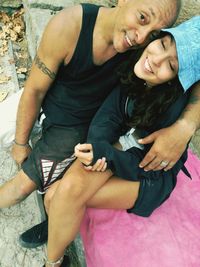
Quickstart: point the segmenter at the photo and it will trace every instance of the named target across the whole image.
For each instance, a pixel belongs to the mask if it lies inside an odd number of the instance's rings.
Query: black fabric
[[[43,130],[42,135],[38,142],[37,142],[28,158],[22,163],[22,168],[25,173],[37,184],[38,189],[41,193],[45,191],[52,183],[61,178],[74,160],[76,158],[72,157],[74,150],[74,146],[79,143],[83,143],[86,139],[88,129],[85,127],[68,127],[53,125],[46,119],[43,122]]]
[[[116,88],[105,101],[93,119],[89,129],[87,142],[92,144],[94,156],[93,163],[95,163],[100,158],[105,157],[109,168],[110,168],[115,175],[124,179],[132,181],[140,181],[140,186],[139,195],[134,207],[128,211],[143,216],[149,216],[163,201],[167,199],[175,186],[178,172],[182,169],[186,174],[188,174],[185,170],[184,164],[187,158],[187,149],[183,154],[179,160],[172,169],[166,172],[164,170],[156,171],[151,171],[145,172],[143,168],[139,168],[139,164],[149,150],[151,145],[144,146],[144,151],[134,146],[126,151],[121,151],[113,147],[112,144],[117,141],[119,136],[123,134],[125,127],[124,122],[126,119],[127,98],[121,93],[120,88]],[[188,94],[182,94],[177,100],[158,120],[157,124],[152,127],[152,131],[140,131],[141,137],[148,135],[151,132],[168,126],[175,122],[184,108],[188,100]],[[133,106],[130,100],[130,106]]]
[[[118,80],[115,70],[116,65],[127,57],[128,53],[118,54],[100,66],[95,65],[93,62],[93,32],[99,8],[100,7],[92,4],[82,4],[83,12],[82,27],[75,52],[69,64],[65,66],[61,64],[57,75],[56,80],[48,92],[42,106],[45,114],[52,123],[61,125],[72,126],[83,124],[89,124],[93,116],[102,102],[115,86]]]
[[[94,65],[92,51],[93,30],[98,12],[99,6],[88,4],[82,4],[83,12],[82,27],[76,49],[70,62],[67,66],[61,65],[54,83],[49,90],[42,105],[44,114],[46,115],[42,137],[36,145],[26,161],[22,164],[22,168],[27,175],[36,183],[40,191],[44,191],[53,181],[52,179],[48,183],[44,181],[44,174],[41,168],[41,162],[44,162],[44,159],[48,160],[50,165],[53,162],[49,177],[51,179],[53,174],[53,170],[64,160],[72,155],[74,147],[77,143],[84,143],[86,139],[86,134],[91,120],[96,111],[107,95],[115,86],[118,80],[114,70],[120,61],[126,58],[129,55],[117,55],[109,60],[101,66]],[[69,166],[56,178],[60,179]]]

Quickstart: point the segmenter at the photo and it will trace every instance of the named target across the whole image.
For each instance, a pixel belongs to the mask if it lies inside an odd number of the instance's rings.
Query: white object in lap
[[[125,151],[133,147],[136,147],[140,149],[145,149],[143,148],[145,147],[137,142],[138,136],[137,138],[135,134],[134,136],[135,129],[133,128],[131,128],[127,133],[119,138],[119,143],[121,144],[123,152],[124,151]]]
[[[4,100],[4,101],[0,103],[0,147],[1,149],[8,148],[11,146],[13,141],[14,141],[16,128],[16,122],[18,106],[23,90],[20,90]],[[33,130],[35,132],[39,132],[40,128],[39,124],[37,123],[36,123]]]
[[[0,148],[6,148],[10,146],[14,139],[16,126],[16,122],[17,110],[20,98],[23,90],[20,90],[4,100],[4,101],[0,103]]]

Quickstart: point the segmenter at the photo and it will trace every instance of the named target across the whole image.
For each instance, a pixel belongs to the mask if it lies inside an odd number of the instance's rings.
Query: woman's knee
[[[56,193],[57,193],[68,199],[70,198],[71,199],[77,200],[81,198],[86,190],[87,186],[87,182],[84,175],[83,175],[81,171],[77,173],[76,172],[72,172],[66,173],[64,177],[61,179],[60,184]]]

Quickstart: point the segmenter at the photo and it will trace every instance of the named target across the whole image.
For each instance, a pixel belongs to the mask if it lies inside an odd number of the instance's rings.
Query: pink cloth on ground
[[[81,234],[84,245],[86,257],[87,267],[181,267],[200,267],[200,160],[189,150],[189,156],[185,165],[191,174],[192,180],[186,177],[183,172],[179,172],[177,185],[169,199],[148,218],[143,218],[122,210],[108,210],[88,209],[84,218],[81,229]]]

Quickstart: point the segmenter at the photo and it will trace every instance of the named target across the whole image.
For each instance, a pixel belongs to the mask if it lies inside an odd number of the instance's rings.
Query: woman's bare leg
[[[123,209],[125,210],[133,207],[135,202],[138,197],[138,195],[140,183],[126,180],[116,177],[113,176],[103,185],[87,203],[86,206],[91,208],[110,209]]]
[[[48,260],[55,261],[59,259],[64,253],[65,248],[73,241],[75,237],[79,230],[80,225],[85,211],[86,206],[86,202],[95,194],[112,175],[111,171],[101,172],[88,172],[84,170],[83,165],[79,161],[75,161],[60,182],[52,199],[49,210],[49,226],[48,241],[47,252]]]
[[[128,181],[117,177],[112,176],[92,197],[92,198],[87,201],[86,206],[91,208],[110,209],[128,209],[134,206],[135,200],[136,200],[138,196],[139,186],[139,182]],[[45,196],[44,203],[47,214],[48,214],[49,208],[50,203],[57,188],[60,182],[60,180],[56,182],[55,182],[47,192]]]
[[[86,207],[103,208],[126,209],[133,207],[134,203],[137,198],[139,189],[139,182],[132,182],[113,177],[110,180],[111,172],[100,173],[96,172],[87,172],[82,168],[81,164],[77,162],[71,167],[62,180],[54,184],[47,194],[46,206],[48,210],[48,205],[50,198],[52,198],[49,211],[49,228],[48,251],[48,259],[52,261],[58,260],[63,254],[65,249],[75,237],[79,229]]]

